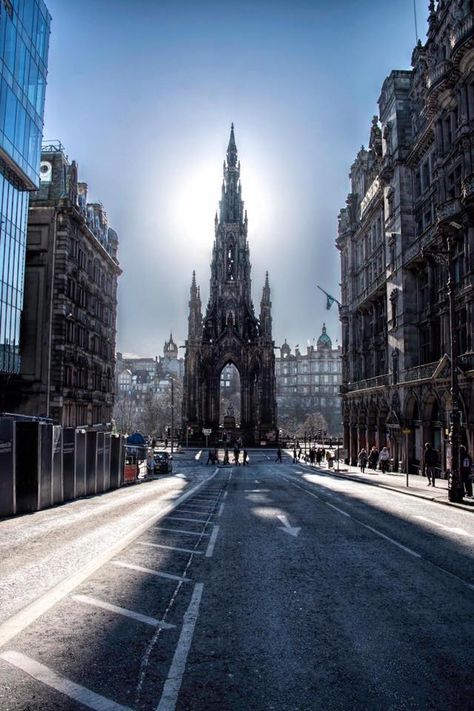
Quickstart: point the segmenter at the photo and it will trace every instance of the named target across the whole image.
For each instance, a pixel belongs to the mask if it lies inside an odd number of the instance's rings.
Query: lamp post
[[[458,340],[455,317],[455,288],[454,249],[460,233],[464,226],[452,220],[447,219],[440,228],[441,236],[445,244],[445,249],[438,249],[434,252],[428,251],[424,255],[447,265],[448,273],[447,287],[450,361],[450,383],[451,405],[449,435],[448,434],[449,448],[448,464],[450,472],[448,482],[448,499],[452,502],[462,502],[464,490],[459,463],[459,449],[461,442],[461,422],[459,402],[459,387],[457,366],[458,362]]]
[[[448,265],[448,279],[447,286],[449,317],[451,372],[450,388],[451,394],[451,410],[449,435],[450,475],[448,483],[448,499],[453,502],[462,502],[464,492],[459,463],[459,449],[461,442],[461,423],[459,403],[459,388],[457,367],[458,353],[458,339],[455,318],[455,305],[454,294],[455,290],[454,255],[455,236],[449,232],[446,236],[446,253]]]
[[[174,443],[174,380],[172,376],[170,376],[171,388],[171,420],[170,443],[170,450],[171,456],[173,455]]]

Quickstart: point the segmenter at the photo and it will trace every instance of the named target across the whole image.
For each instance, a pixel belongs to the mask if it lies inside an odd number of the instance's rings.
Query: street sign
[[[202,433],[203,431],[203,435],[207,437],[207,436],[211,435],[212,430],[209,428],[203,428]]]
[[[411,434],[411,429],[407,428],[403,428],[405,429],[402,429],[402,434],[406,435]]]

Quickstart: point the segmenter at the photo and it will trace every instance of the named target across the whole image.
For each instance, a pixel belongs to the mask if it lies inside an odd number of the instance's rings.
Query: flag
[[[336,300],[336,299],[327,294],[327,298],[326,307],[327,310],[330,310],[332,305]]]

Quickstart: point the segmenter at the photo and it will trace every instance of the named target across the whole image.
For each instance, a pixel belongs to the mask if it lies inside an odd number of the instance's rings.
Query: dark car
[[[163,473],[172,473],[172,456],[167,452],[163,451],[154,452],[153,459],[154,457],[154,474]]]

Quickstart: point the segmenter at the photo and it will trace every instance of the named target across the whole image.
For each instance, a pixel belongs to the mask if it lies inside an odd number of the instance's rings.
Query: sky
[[[45,0],[52,16],[44,138],[61,140],[69,157],[79,163],[79,179],[89,184],[89,199],[101,201],[119,238],[119,258],[123,273],[119,280],[117,350],[144,356],[160,355],[171,330],[179,345],[186,339],[189,290],[193,268],[206,305],[209,291],[211,249],[230,125],[233,121],[241,166],[242,193],[248,213],[253,300],[258,313],[265,272],[269,271],[273,308],[273,335],[276,345],[306,346],[319,336],[324,321],[335,345],[340,333],[336,304],[329,312],[318,285],[339,299],[340,287],[339,254],[335,246],[337,217],[350,189],[348,174],[358,149],[367,142],[382,83],[392,69],[409,69],[415,38],[414,5],[417,9],[418,35],[425,40],[428,0],[231,0],[80,0]]]

